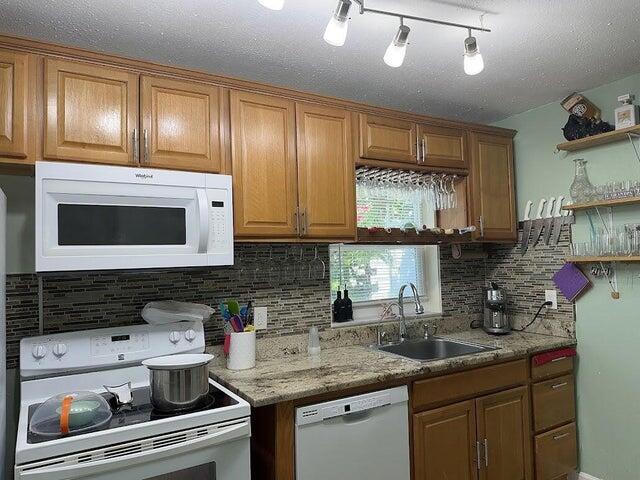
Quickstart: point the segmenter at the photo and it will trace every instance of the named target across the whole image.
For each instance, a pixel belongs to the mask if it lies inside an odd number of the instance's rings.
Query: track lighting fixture
[[[406,53],[408,36],[410,32],[410,28],[404,25],[401,19],[401,24],[394,38],[389,45],[383,58],[385,63],[389,66],[395,68],[399,67],[403,64]]]
[[[285,0],[258,0],[259,3],[265,7],[269,9],[279,11],[277,10],[282,10],[284,3]]]
[[[325,30],[323,38],[329,44],[335,46],[343,46],[346,39],[348,28],[349,12],[352,2],[351,0],[339,0],[337,7]]]
[[[390,66],[396,68],[402,66],[406,53],[408,36],[410,32],[410,28],[404,25],[404,20],[410,20],[457,28],[462,28],[468,30],[468,35],[464,43],[464,72],[469,75],[476,75],[484,69],[484,62],[478,48],[476,38],[472,35],[472,31],[492,32],[482,26],[475,26],[457,23],[436,19],[365,7],[365,0],[340,0],[324,32],[324,40],[332,46],[343,46],[347,36],[350,8],[353,2],[357,5],[360,14],[370,13],[398,18],[400,19],[400,26],[394,38],[388,47],[383,58],[385,63]],[[273,8],[268,5],[278,4],[282,7],[284,0],[259,0],[261,4]],[[482,23],[483,13],[480,17]]]
[[[464,70],[467,75],[475,75],[483,71],[484,67],[484,63],[483,58],[478,49],[476,38],[471,35],[471,31],[469,29],[469,35],[464,42]]]

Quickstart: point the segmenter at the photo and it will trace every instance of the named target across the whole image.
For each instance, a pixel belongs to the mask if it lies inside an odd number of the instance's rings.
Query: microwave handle
[[[27,480],[54,480],[92,478],[92,476],[111,472],[120,471],[128,467],[138,466],[146,462],[154,462],[192,452],[199,449],[214,447],[229,441],[233,441],[243,436],[248,436],[251,431],[247,420],[241,423],[225,427],[214,433],[188,440],[177,446],[169,445],[155,449],[128,454],[121,457],[107,458],[90,463],[36,468],[18,474],[17,478]]]
[[[199,238],[198,253],[206,253],[209,239],[209,219],[208,198],[204,189],[197,189],[198,210],[199,222]]]

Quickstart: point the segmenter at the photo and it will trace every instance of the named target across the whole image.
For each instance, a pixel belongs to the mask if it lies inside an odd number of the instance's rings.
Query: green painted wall
[[[617,268],[617,277],[621,298],[612,300],[606,281],[595,279],[593,288],[577,301],[576,310],[579,359],[577,377],[578,419],[581,471],[605,480],[638,480],[640,476],[640,367],[640,266],[630,265]],[[557,102],[510,117],[495,124],[518,130],[515,141],[517,201],[521,219],[526,202],[529,198],[536,204],[540,197],[563,195],[568,199],[568,192],[573,176],[573,158],[587,158],[590,179],[595,185],[622,179],[640,180],[640,165],[628,141],[568,154],[554,154],[555,145],[563,141],[561,129],[568,115]],[[617,95],[631,92],[640,98],[640,73],[633,76],[584,92],[589,99],[602,109],[604,119],[613,123],[613,111],[617,106]],[[614,223],[640,223],[640,206],[614,210]],[[585,214],[578,214],[574,231],[574,241],[588,241],[588,223]],[[637,143],[640,150],[640,138]]]

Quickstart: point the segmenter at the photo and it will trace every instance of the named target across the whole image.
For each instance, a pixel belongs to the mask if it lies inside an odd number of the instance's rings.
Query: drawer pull
[[[569,432],[558,435],[554,436],[553,435],[553,440],[556,441],[566,437],[570,435],[570,433]]]
[[[559,361],[564,360],[568,357],[565,356],[560,357],[556,358],[555,358],[550,361],[553,363]]]
[[[556,389],[566,386],[569,383],[567,382],[563,382],[561,383],[555,384],[550,387],[555,390]]]
[[[476,441],[476,457],[477,469],[480,470],[481,468],[481,459],[480,442],[478,441]]]
[[[487,467],[489,467],[489,460],[488,445],[488,441],[485,437],[484,442],[484,447],[485,465]]]

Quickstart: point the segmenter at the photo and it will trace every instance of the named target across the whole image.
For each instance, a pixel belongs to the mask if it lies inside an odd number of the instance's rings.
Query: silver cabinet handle
[[[421,159],[420,142],[417,129],[416,130],[416,161],[419,165],[421,163]]]
[[[555,384],[550,387],[553,389],[557,389],[565,386],[569,383],[567,382],[563,382],[561,383]]]
[[[482,215],[479,217],[480,235],[483,239],[484,235],[484,218]]]
[[[480,442],[478,441],[476,441],[476,455],[477,469],[480,470],[481,468],[481,459],[480,446]]]
[[[551,360],[552,363],[563,360],[567,358],[568,357],[565,356],[561,357],[555,358]]]
[[[484,442],[484,448],[485,466],[488,467],[489,465],[488,444],[488,441],[485,437]]]
[[[304,237],[307,233],[308,223],[307,209],[305,208],[302,212],[301,214],[302,234]]]
[[[143,154],[143,162],[141,163],[147,164],[148,162],[148,133],[147,129],[144,129],[143,132],[144,151]]]
[[[427,145],[424,136],[422,138],[422,163],[424,164],[426,160],[427,152]]]
[[[558,435],[554,436],[553,435],[553,440],[556,441],[566,437],[570,435],[570,433],[569,432]]]
[[[139,133],[137,128],[134,128],[133,131],[132,135],[133,151],[133,155],[134,163],[137,164],[139,163]]]
[[[298,237],[300,234],[300,224],[299,207],[296,207],[296,208],[294,212],[295,232]]]

